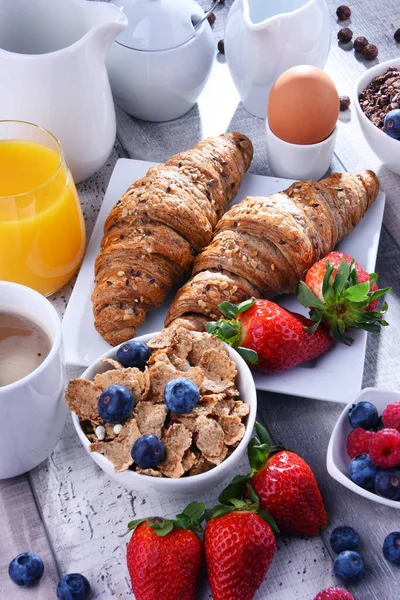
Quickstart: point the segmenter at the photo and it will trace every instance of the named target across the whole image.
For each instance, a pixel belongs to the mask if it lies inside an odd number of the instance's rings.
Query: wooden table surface
[[[94,598],[133,598],[125,563],[126,538],[118,537],[131,517],[153,514],[172,516],[183,508],[186,499],[151,497],[122,489],[102,472],[85,452],[68,418],[61,440],[48,460],[26,475],[0,482],[0,600],[34,599],[49,600],[55,597],[55,587],[60,577],[69,572],[83,572],[91,582]],[[329,524],[319,537],[308,539],[279,536],[277,556],[256,598],[274,600],[312,600],[318,591],[338,582],[332,574],[333,555],[329,545],[329,533],[336,525],[347,524],[357,528],[362,538],[361,550],[367,563],[367,573],[361,584],[349,587],[357,600],[398,600],[400,596],[400,569],[384,561],[381,544],[388,533],[400,529],[400,512],[364,499],[342,487],[327,475],[325,464],[326,450],[331,431],[343,405],[260,392],[258,396],[260,419],[267,424],[272,436],[303,456],[315,471],[328,510]],[[188,115],[174,122],[155,125],[137,121],[117,109],[118,135],[114,150],[107,163],[99,172],[78,187],[88,230],[90,234],[114,165],[119,156],[150,160],[162,160],[193,145],[202,137],[219,134],[229,129],[239,130],[251,137],[256,148],[251,172],[269,175],[262,120],[252,117],[241,106],[223,57],[218,55],[210,80],[198,103]],[[400,277],[400,178],[384,167],[364,142],[353,109],[341,116],[333,170],[356,172],[363,168],[372,168],[378,173],[387,201],[377,264],[381,286],[392,285],[388,318],[391,324],[380,336],[369,335],[365,366],[363,387],[374,386],[400,389]],[[400,25],[400,0],[352,0],[351,26],[356,35],[363,35],[379,47],[379,58],[371,64],[400,56],[400,45],[394,42],[393,33]],[[355,79],[371,65],[338,45],[336,35],[339,28],[335,13],[338,2],[328,0],[332,17],[332,44],[326,70],[336,83],[340,94],[352,95]],[[45,574],[39,586],[24,591],[11,583],[7,574],[8,563],[18,553],[28,550],[37,552],[45,562]],[[214,28],[216,40],[222,38],[226,16],[233,0],[226,0],[224,7],[219,7]],[[72,288],[71,283],[52,299],[62,316]],[[210,504],[215,501],[219,490],[214,490],[203,500]],[[212,598],[205,582],[198,598]],[[70,368],[69,377],[78,376],[82,370]],[[202,0],[205,8],[210,2]]]

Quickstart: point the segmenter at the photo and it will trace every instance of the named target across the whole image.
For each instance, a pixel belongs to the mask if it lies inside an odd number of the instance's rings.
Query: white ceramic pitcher
[[[272,85],[280,74],[289,68],[301,64],[308,64],[323,68],[328,56],[330,45],[330,20],[326,0],[235,0],[228,16],[225,38],[225,50],[228,66],[245,108],[254,116],[266,118],[267,102]]]
[[[1,84],[0,105],[0,118],[33,122],[51,131],[61,142],[76,182],[83,180],[101,167],[107,159],[115,142],[116,126],[115,113],[110,87],[104,62],[110,44],[127,24],[126,18],[120,9],[109,3],[78,0],[0,0],[0,78]]]

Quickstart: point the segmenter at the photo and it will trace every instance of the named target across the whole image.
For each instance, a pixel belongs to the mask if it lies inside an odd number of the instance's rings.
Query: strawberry
[[[247,476],[236,476],[230,485],[221,493],[219,500],[223,501],[230,497],[241,496],[248,481],[258,495],[262,509],[268,511],[275,521],[280,531],[297,535],[316,536],[327,523],[327,517],[323,501],[314,475],[308,464],[299,456],[292,452],[271,447],[271,442],[267,431],[261,424],[256,423],[257,436],[251,440],[248,449],[249,461],[253,471]]]
[[[304,280],[297,285],[297,297],[304,307],[310,308],[310,318],[316,324],[309,330],[312,331],[323,322],[328,326],[331,336],[337,341],[350,345],[354,340],[345,334],[345,330],[361,329],[376,333],[380,332],[381,326],[388,326],[387,322],[382,318],[388,307],[386,303],[377,311],[378,298],[389,292],[392,288],[378,289],[376,282],[378,277],[376,273],[369,274],[353,259],[344,253],[335,251],[316,263],[308,271]]]
[[[272,562],[276,549],[276,543],[274,534],[268,522],[271,518],[259,509],[259,500],[252,489],[249,500],[230,499],[226,503],[206,512],[207,523],[204,534],[204,545],[208,576],[213,600],[251,600],[262,582]]]
[[[310,333],[307,328],[313,327],[314,323],[302,315],[290,312],[273,302],[267,300],[251,298],[237,305],[227,302],[220,304],[219,309],[226,318],[207,324],[207,331],[235,348],[247,362],[253,364],[257,370],[266,373],[274,373],[294,367],[303,362],[315,359],[330,348],[332,344],[332,340],[326,331],[322,328],[317,329]]]
[[[193,501],[182,514],[177,516],[176,521],[157,518],[142,519],[130,522],[128,526],[128,531],[135,530],[127,546],[127,565],[131,580],[133,592],[136,600],[195,600],[196,594],[196,586],[203,553],[201,539],[192,529],[200,529],[200,522],[204,513],[204,504]]]

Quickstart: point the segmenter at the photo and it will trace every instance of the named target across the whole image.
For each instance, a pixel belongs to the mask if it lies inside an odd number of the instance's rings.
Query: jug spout
[[[96,46],[95,52],[100,59],[105,60],[106,55],[111,44],[116,38],[125,28],[128,24],[128,20],[123,11],[113,4],[99,1],[95,2],[84,2],[86,15],[90,29],[87,34],[88,39],[92,44]]]

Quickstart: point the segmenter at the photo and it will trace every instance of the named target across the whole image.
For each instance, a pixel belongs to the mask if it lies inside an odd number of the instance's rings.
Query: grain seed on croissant
[[[360,174],[336,173],[319,182],[306,181],[293,183],[286,191],[266,197],[248,197],[231,208],[219,221],[212,242],[196,257],[191,279],[179,290],[164,323],[168,325],[178,319],[183,319],[192,324],[202,324],[208,319],[219,318],[218,304],[226,300],[237,303],[251,296],[269,298],[293,292],[307,270],[317,261],[333,250],[337,243],[354,229],[370,206],[376,200],[379,189],[379,181],[374,172],[364,170]]]
[[[131,186],[112,210],[105,223],[101,249],[95,263],[95,288],[92,295],[95,328],[110,344],[115,345],[134,337],[137,326],[143,322],[149,310],[160,305],[173,285],[190,272],[195,257],[211,240],[213,230],[229,204],[236,194],[252,159],[253,151],[252,144],[246,136],[234,132],[203,140],[192,149],[172,157],[166,163],[150,169],[145,176]]]

